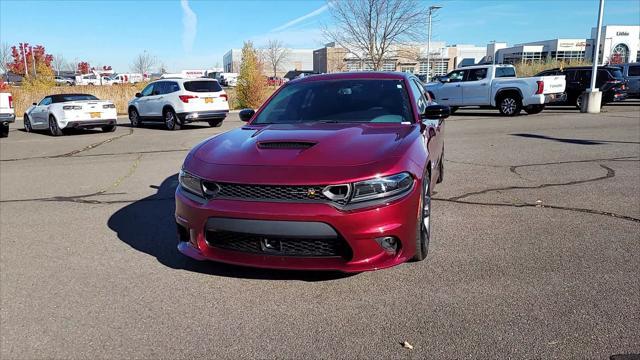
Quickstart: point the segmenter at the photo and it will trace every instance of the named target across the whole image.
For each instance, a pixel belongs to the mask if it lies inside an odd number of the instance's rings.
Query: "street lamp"
[[[596,113],[600,113],[601,101],[602,93],[596,87],[596,83],[599,61],[599,55],[601,39],[602,21],[604,10],[604,6],[605,0],[600,0],[597,24],[596,39],[594,48],[592,52],[593,54],[593,60],[590,85],[589,89],[587,89],[584,99],[586,103],[581,106],[581,112]],[[604,58],[604,50],[603,52],[603,60]]]
[[[442,6],[435,5],[428,7],[428,33],[427,54],[427,59],[426,57],[427,65],[427,78],[429,79],[431,78],[430,73],[431,73],[430,54],[430,44],[431,40],[432,24],[432,16],[433,12],[437,10],[442,8]]]

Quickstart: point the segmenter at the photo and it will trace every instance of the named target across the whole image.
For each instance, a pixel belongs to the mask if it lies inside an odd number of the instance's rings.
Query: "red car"
[[[311,76],[286,83],[265,102],[258,111],[247,109],[240,111],[240,119],[248,122],[245,126],[208,139],[195,146],[185,158],[176,193],[176,216],[179,238],[179,252],[196,259],[267,268],[318,270],[334,270],[356,272],[386,268],[412,259],[421,260],[426,257],[430,236],[431,195],[434,187],[443,178],[444,120],[449,114],[449,107],[433,104],[415,75],[400,73],[359,72]]]

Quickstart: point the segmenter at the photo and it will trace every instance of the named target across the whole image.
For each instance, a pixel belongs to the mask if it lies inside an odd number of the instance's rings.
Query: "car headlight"
[[[179,174],[179,183],[182,188],[190,193],[191,193],[205,199],[209,199],[213,197],[221,189],[217,184],[210,182],[204,181],[198,177],[183,170],[181,170]]]
[[[414,179],[409,173],[404,172],[399,174],[383,177],[379,177],[372,179],[358,182],[353,184],[353,195],[350,202],[358,202],[382,198],[388,197],[399,194],[410,189],[413,185]]]

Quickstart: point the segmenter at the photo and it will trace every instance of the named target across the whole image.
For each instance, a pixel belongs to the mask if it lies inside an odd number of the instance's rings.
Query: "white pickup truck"
[[[541,112],[547,103],[558,101],[563,97],[566,85],[565,76],[545,76],[517,78],[515,68],[511,65],[481,65],[461,68],[454,70],[434,83],[425,84],[425,88],[431,97],[439,104],[450,106],[452,113],[460,107],[473,106],[496,108],[505,116],[513,116],[519,114],[523,108],[528,114],[535,114]]]
[[[15,121],[15,114],[12,95],[9,93],[4,93],[0,92],[0,137],[7,137],[9,132],[9,124]]]

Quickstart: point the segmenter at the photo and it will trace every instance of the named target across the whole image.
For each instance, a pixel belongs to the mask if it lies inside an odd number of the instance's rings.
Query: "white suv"
[[[133,127],[139,126],[143,122],[161,122],[170,130],[176,130],[186,123],[198,121],[207,121],[211,127],[219,127],[229,112],[229,108],[227,95],[216,80],[204,78],[196,79],[162,79],[149,84],[129,102],[128,107],[129,118]]]

